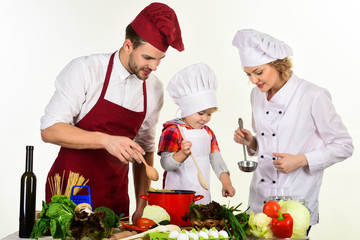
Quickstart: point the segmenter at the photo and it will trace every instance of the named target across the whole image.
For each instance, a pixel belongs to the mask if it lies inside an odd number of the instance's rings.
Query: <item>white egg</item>
[[[207,233],[205,232],[207,231],[201,230],[198,234],[199,238],[201,238],[201,237],[205,239],[209,239],[209,237]]]
[[[185,229],[183,229],[183,231],[182,229],[180,233],[185,233],[183,234],[189,235],[189,232]]]
[[[185,233],[180,233],[177,238],[177,240],[189,240],[189,238],[187,234]]]
[[[209,230],[205,228],[201,228],[203,229],[200,231],[205,231],[208,235],[209,231]]]
[[[229,236],[227,232],[228,231],[222,230],[220,231],[219,232],[219,237],[228,238]]]
[[[179,236],[179,232],[175,231],[171,231],[168,237],[169,238],[177,238]]]
[[[188,239],[198,240],[199,238],[198,234],[195,232],[190,232],[188,236],[190,238]]]
[[[213,236],[211,237],[215,238],[219,238],[219,235],[217,230],[210,230],[209,233],[209,237]]]

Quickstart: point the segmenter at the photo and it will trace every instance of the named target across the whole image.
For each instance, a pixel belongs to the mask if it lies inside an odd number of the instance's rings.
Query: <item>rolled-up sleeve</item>
[[[45,115],[41,119],[41,124],[40,126],[41,130],[45,129],[49,127],[58,122],[62,122],[74,125],[74,118],[78,115],[81,110],[82,105],[85,100],[86,84],[86,75],[82,66],[82,62],[78,59],[74,59],[63,69],[56,79],[55,84],[56,89],[54,94],[51,98],[45,109]]]

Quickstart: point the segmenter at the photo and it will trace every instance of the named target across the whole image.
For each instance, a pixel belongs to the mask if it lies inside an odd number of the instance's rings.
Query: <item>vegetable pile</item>
[[[104,207],[99,207],[92,212],[91,209],[80,208],[79,210],[76,209],[77,205],[68,197],[64,195],[56,195],[52,197],[51,201],[48,205],[43,201],[42,206],[42,210],[40,213],[40,217],[35,223],[30,238],[40,238],[49,232],[53,238],[90,239],[100,239],[108,237],[110,235],[113,228],[118,226],[120,219],[111,209]]]
[[[244,228],[246,228],[249,218],[249,214],[238,209],[241,204],[235,207],[228,207],[225,205],[221,205],[213,200],[211,203],[203,205],[201,204],[190,204],[189,212],[186,212],[184,217],[181,218],[185,221],[189,219],[195,229],[199,231],[203,228],[210,229],[214,227],[218,230],[222,230],[226,229],[229,235],[231,235],[233,239],[238,240],[247,239]],[[236,214],[235,212],[240,212]]]
[[[257,237],[268,238],[275,238],[273,237],[282,238],[300,238],[306,236],[306,232],[309,226],[310,214],[307,208],[303,205],[297,201],[292,201],[294,200],[284,202],[282,200],[278,203],[274,201],[269,201],[264,204],[263,208],[263,212],[255,214],[250,210],[250,216],[246,230],[246,234]]]

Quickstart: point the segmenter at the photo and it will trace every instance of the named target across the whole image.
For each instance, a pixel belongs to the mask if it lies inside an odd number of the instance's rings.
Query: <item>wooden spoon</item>
[[[202,187],[207,190],[209,189],[208,185],[205,178],[202,173],[194,156],[192,152],[191,151],[191,156],[196,166],[198,171],[198,176],[197,174],[198,180],[199,182]],[[178,124],[177,126],[183,139],[186,141],[186,139],[184,134],[182,130]]]
[[[159,175],[156,169],[153,167],[147,164],[147,163],[143,156],[139,151],[134,148],[132,148],[137,154],[141,160],[144,164],[146,168],[146,174],[149,179],[153,181],[157,181],[159,179]]]

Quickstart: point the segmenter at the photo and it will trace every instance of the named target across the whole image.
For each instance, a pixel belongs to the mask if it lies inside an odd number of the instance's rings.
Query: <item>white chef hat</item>
[[[180,108],[181,112],[181,117],[185,117],[190,115],[210,108],[217,107],[216,91],[217,89],[217,79],[215,74],[209,66],[203,63],[197,63],[199,64],[194,64],[187,67],[178,72],[169,82],[167,87],[167,91],[174,101]]]
[[[233,40],[232,44],[239,49],[241,63],[243,67],[249,67],[262,65],[274,61],[278,59],[282,59],[292,55],[292,50],[290,46],[283,42],[269,35],[257,31],[252,29],[244,29],[238,31],[235,36]]]

